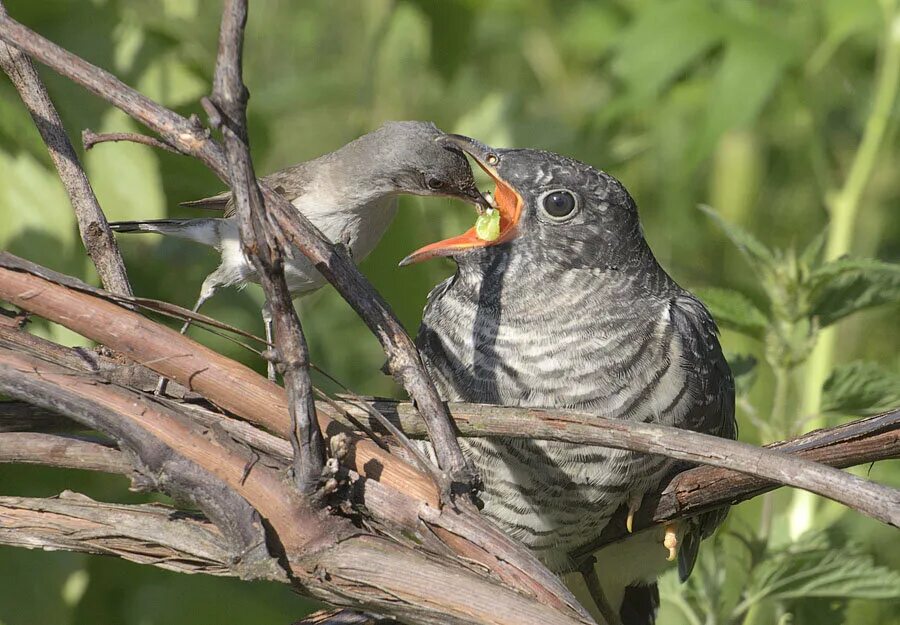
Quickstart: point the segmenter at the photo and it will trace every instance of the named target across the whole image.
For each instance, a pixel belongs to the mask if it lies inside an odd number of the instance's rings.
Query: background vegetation
[[[648,239],[662,263],[683,286],[700,291],[717,313],[734,367],[742,371],[739,416],[743,441],[766,442],[900,403],[900,336],[897,332],[900,242],[900,148],[896,94],[900,65],[900,8],[895,0],[756,1],[736,0],[365,0],[267,1],[253,4],[245,54],[254,153],[262,173],[319,155],[390,119],[430,119],[446,130],[471,134],[495,145],[540,147],[572,155],[616,174],[637,198]],[[688,586],[680,589],[673,575],[665,578],[662,623],[900,624],[900,542],[895,531],[821,501],[786,491],[739,506],[704,555]],[[126,623],[179,625],[225,622],[287,623],[300,616],[304,605],[282,587],[171,574],[109,559],[0,548],[0,620],[4,625]],[[173,108],[201,114],[197,100],[209,91],[220,4],[197,0],[6,0],[11,15]],[[36,133],[9,83],[0,80],[0,248],[96,283],[79,241],[70,207]],[[84,156],[88,171],[110,220],[189,215],[176,203],[219,191],[219,183],[193,161],[139,146],[103,145]],[[453,270],[443,260],[400,270],[395,265],[410,250],[471,225],[472,211],[449,201],[405,199],[395,226],[362,268],[413,332],[428,289]],[[328,289],[299,305],[316,362],[359,393],[393,394],[397,389],[378,371],[383,359],[377,344],[338,297]],[[120,239],[136,293],[190,306],[217,257],[205,248],[146,236]],[[48,496],[70,487],[100,499],[134,501],[121,478],[5,466],[0,467],[0,493]],[[43,72],[69,132],[133,129],[129,121],[77,87]],[[258,288],[223,293],[207,305],[206,313],[260,333]],[[885,462],[863,470],[871,478],[900,487],[900,466]],[[194,329],[196,336],[235,358],[249,358],[233,345]],[[70,344],[78,339],[61,328],[36,325],[46,334]],[[848,253],[856,260],[825,263]]]

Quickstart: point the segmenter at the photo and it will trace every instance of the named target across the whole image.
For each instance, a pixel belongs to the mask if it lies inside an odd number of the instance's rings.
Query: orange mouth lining
[[[489,241],[479,238],[474,227],[460,235],[427,245],[413,252],[401,261],[401,266],[423,261],[438,256],[448,256],[457,251],[500,244],[512,238],[521,215],[523,204],[523,199],[510,185],[501,179],[491,167],[481,162],[479,158],[473,158],[476,162],[492,179],[495,183],[494,197],[496,210],[500,212],[500,234],[495,240]]]

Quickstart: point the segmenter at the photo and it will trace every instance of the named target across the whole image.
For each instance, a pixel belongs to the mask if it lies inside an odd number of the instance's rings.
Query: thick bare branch
[[[322,528],[284,497],[282,482],[277,473],[262,467],[244,476],[247,458],[206,435],[203,430],[147,397],[101,381],[94,376],[57,366],[0,348],[0,392],[60,412],[116,439],[141,478],[139,482],[193,503],[216,523],[231,546],[235,568],[252,577],[276,565],[268,554],[262,523],[253,505],[273,524],[279,523],[283,545],[299,548],[319,536]]]
[[[38,267],[4,252],[0,254],[0,297],[52,321],[59,323],[128,357],[202,395],[215,404],[287,439],[291,433],[285,391],[248,368],[174,331],[88,292],[76,291],[56,283],[60,279],[72,283],[72,279]],[[343,433],[349,436],[350,452],[345,460],[355,471],[385,482],[400,491],[422,499],[433,505],[439,505],[438,494],[430,479],[404,461],[386,452],[374,443],[360,438],[332,419],[337,410],[323,408],[318,411],[319,425],[327,437]]]
[[[451,507],[445,507],[438,517],[428,513],[429,507],[405,491],[386,488],[373,480],[360,479],[354,485],[354,498],[377,519],[399,529],[388,533],[420,536],[420,547],[425,546],[437,553],[448,553],[446,545],[468,560],[477,561],[492,570],[498,578],[525,590],[537,597],[546,605],[554,606],[565,612],[578,611],[577,603],[558,578],[541,566],[531,553],[517,545],[507,536],[483,520]],[[219,415],[207,412],[207,421],[196,419],[214,431],[225,431],[248,449],[253,449],[276,456],[275,466],[279,466],[276,458],[289,458],[290,450],[284,441],[256,430],[247,431],[251,426],[226,419]],[[55,355],[66,361],[65,348],[41,348],[41,352],[52,357],[55,351],[63,352]],[[34,350],[44,341],[31,336],[26,343]],[[201,411],[197,407],[179,406],[180,410],[190,409],[193,414]],[[12,346],[16,344],[14,335],[6,341]],[[477,531],[468,536],[473,525]]]
[[[38,464],[51,467],[80,469],[128,475],[132,472],[132,466],[125,456],[114,447],[106,443],[77,436],[28,432],[12,432],[0,434],[0,463]]]
[[[116,556],[131,561],[184,573],[199,573],[221,576],[233,576],[238,573],[230,566],[231,553],[225,547],[223,536],[213,524],[198,516],[158,504],[140,505],[119,505],[96,502],[83,495],[67,492],[53,499],[0,496],[0,544],[30,548],[75,551]]]
[[[666,426],[610,419],[582,412],[563,412],[487,406],[469,406],[453,414],[459,427],[478,432],[482,436],[503,436],[588,444],[661,455],[680,460],[733,470],[777,483],[801,488],[836,501],[888,524],[900,527],[900,491],[799,457],[792,457],[777,448],[760,448],[744,443]]]
[[[46,89],[30,59],[16,48],[0,43],[0,66],[9,77],[20,95],[49,151],[51,157],[72,204],[85,248],[95,266],[103,284],[111,292],[128,295],[132,292],[123,260],[104,214]],[[6,13],[0,1],[0,17]]]

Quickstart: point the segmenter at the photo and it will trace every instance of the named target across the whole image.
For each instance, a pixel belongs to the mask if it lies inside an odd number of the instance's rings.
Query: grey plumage
[[[357,263],[366,257],[383,235],[396,213],[398,195],[402,193],[457,197],[472,202],[481,200],[465,158],[458,152],[433,141],[442,134],[433,124],[425,122],[390,122],[333,152],[313,160],[289,167],[261,178],[285,197],[332,241],[346,243]],[[251,266],[239,251],[237,223],[230,192],[184,204],[188,206],[218,209],[224,211],[223,218],[182,219],[118,222],[111,224],[114,230],[122,232],[152,232],[191,240],[217,248],[222,256],[222,263],[205,282],[201,299],[205,301],[219,288],[258,280]],[[296,296],[323,286],[325,280],[304,257],[287,259],[285,268],[289,287]]]
[[[510,206],[501,206],[501,215],[509,222],[497,243],[480,242],[447,251],[457,262],[457,273],[430,293],[417,340],[425,362],[445,400],[550,408],[585,409],[607,417],[665,424],[734,438],[733,380],[718,343],[716,326],[701,302],[674,282],[658,264],[644,238],[633,199],[616,179],[587,165],[559,155],[533,150],[495,150],[464,138],[455,138],[498,182],[498,197],[521,196],[521,216],[516,219]],[[484,480],[484,512],[561,574],[574,569],[568,553],[597,537],[618,507],[638,501],[673,466],[666,458],[604,448],[536,440],[492,438],[462,441]],[[601,551],[597,564],[612,604],[621,605],[626,586],[651,582],[667,552],[653,539],[635,535],[632,546],[615,546],[626,561],[610,561]],[[631,590],[623,611],[634,623],[652,623],[653,590]],[[543,208],[546,197],[559,191],[572,193],[575,209],[560,219]],[[689,573],[699,537],[682,557],[681,569]],[[689,534],[708,533],[718,517],[707,517],[707,526],[690,527]]]
[[[289,167],[261,178],[285,197],[333,242],[345,244],[356,262],[362,261],[378,243],[397,212],[397,195],[404,194],[456,197],[474,203],[485,202],[476,187],[468,162],[458,149],[434,141],[444,134],[432,123],[410,121],[388,123],[333,152],[313,160]],[[259,281],[255,271],[240,249],[238,227],[230,192],[186,203],[187,206],[210,208],[224,211],[221,218],[175,219],[117,222],[110,224],[113,230],[121,232],[148,232],[187,239],[216,248],[221,254],[221,264],[204,281],[195,311],[220,288]],[[285,259],[285,273],[289,289],[295,297],[324,286],[326,280],[301,253]]]

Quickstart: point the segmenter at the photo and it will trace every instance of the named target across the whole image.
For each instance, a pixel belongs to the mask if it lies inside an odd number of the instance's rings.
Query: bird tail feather
[[[219,224],[222,219],[168,219],[110,222],[110,228],[116,232],[131,233],[135,232],[146,233],[155,233],[190,240],[213,247],[218,247],[220,243]]]

